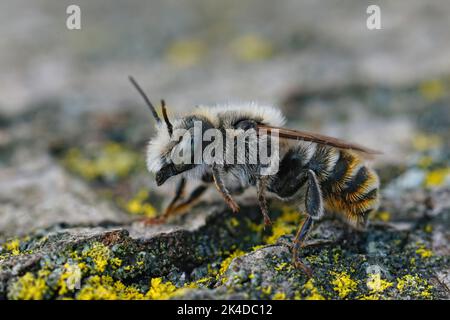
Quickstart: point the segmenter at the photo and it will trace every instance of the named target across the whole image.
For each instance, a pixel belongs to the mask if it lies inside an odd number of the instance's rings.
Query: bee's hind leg
[[[305,239],[313,224],[313,220],[317,220],[322,216],[324,212],[322,194],[320,186],[317,179],[316,174],[311,170],[307,170],[307,188],[305,200],[305,204],[307,216],[301,227],[298,230],[294,240],[293,247],[293,262],[295,266],[302,269],[307,275],[311,277],[312,273],[311,269],[305,266],[298,258],[298,252],[299,248],[304,247],[304,243]]]
[[[304,221],[302,225],[298,230],[295,236],[295,238],[293,242],[293,258],[292,256],[294,266],[297,268],[302,269],[310,278],[312,275],[312,270],[304,264],[301,261],[298,257],[299,249],[303,247],[304,247],[304,242],[313,224],[313,219],[308,215]]]

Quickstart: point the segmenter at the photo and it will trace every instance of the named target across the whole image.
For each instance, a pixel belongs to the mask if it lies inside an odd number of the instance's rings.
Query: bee
[[[161,100],[162,120],[144,92],[131,76],[131,82],[142,96],[149,107],[156,121],[156,135],[150,140],[147,150],[147,166],[149,171],[155,174],[157,186],[162,185],[171,177],[180,177],[175,194],[159,221],[163,221],[170,216],[181,214],[198,201],[203,193],[213,184],[233,212],[239,211],[239,206],[232,196],[250,187],[256,187],[258,203],[264,218],[265,225],[271,225],[266,197],[270,195],[295,206],[307,215],[295,235],[292,246],[292,258],[294,266],[301,269],[310,277],[312,271],[299,258],[299,250],[305,246],[305,240],[315,221],[321,219],[326,211],[335,213],[343,217],[348,224],[358,229],[363,229],[366,225],[369,213],[379,208],[379,179],[375,171],[366,162],[380,152],[353,143],[311,132],[283,128],[285,119],[280,110],[267,106],[261,106],[254,103],[211,107],[205,106],[197,106],[192,113],[171,122],[168,117],[165,103]],[[266,140],[272,143],[278,143],[278,150],[271,155],[278,160],[278,170],[270,174],[262,174],[260,163],[249,163],[249,156],[237,163],[176,163],[172,160],[173,152],[182,146],[193,146],[195,137],[190,136],[173,139],[175,129],[193,130],[194,122],[202,123],[202,128],[213,128],[238,138],[247,130],[253,130],[261,137],[274,133],[275,138]],[[187,179],[200,179],[203,183],[198,187],[183,201],[183,196]],[[224,153],[237,148],[235,143],[224,143]],[[207,145],[203,144],[199,149],[204,150]],[[237,159],[241,156],[238,151]]]

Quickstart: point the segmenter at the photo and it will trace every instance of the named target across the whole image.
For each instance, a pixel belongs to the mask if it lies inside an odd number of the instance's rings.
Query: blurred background
[[[448,145],[450,118],[449,96],[450,80],[450,2],[442,0],[372,1],[349,0],[321,2],[309,0],[255,1],[205,1],[195,0],[109,1],[3,0],[0,4],[0,217],[0,238],[23,234],[37,227],[43,227],[56,223],[94,223],[106,220],[122,221],[134,216],[156,216],[165,198],[174,188],[173,184],[156,189],[153,178],[144,168],[145,145],[153,132],[153,118],[126,78],[133,74],[155,103],[163,97],[168,103],[170,116],[189,111],[196,105],[250,100],[277,106],[285,112],[290,127],[320,132],[363,144],[385,152],[373,163],[379,170],[385,192],[400,192],[404,189],[418,187],[431,188],[448,186],[450,173]],[[370,3],[381,7],[381,30],[368,30],[366,9]],[[66,9],[71,3],[81,7],[81,30],[68,30]]]

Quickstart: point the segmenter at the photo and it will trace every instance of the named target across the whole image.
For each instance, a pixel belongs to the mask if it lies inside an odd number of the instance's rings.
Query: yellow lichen
[[[81,289],[76,296],[77,299],[82,300],[139,300],[144,299],[144,295],[136,288],[132,286],[125,286],[121,281],[115,281],[109,276],[102,275],[102,276],[97,275],[89,278],[87,282]]]
[[[278,271],[280,271],[284,269],[287,265],[287,264],[288,263],[284,262],[282,263],[281,263],[276,266],[275,265],[275,270]]]
[[[261,233],[264,229],[264,224],[256,223],[251,222],[253,221],[248,220],[247,223],[250,230],[251,231],[254,233]]]
[[[369,274],[369,276],[366,284],[368,288],[371,292],[372,294],[377,293],[383,292],[384,291],[388,288],[393,286],[393,283],[390,282],[381,278],[381,276],[378,272],[374,274]]]
[[[20,240],[18,239],[14,239],[10,241],[5,243],[3,247],[9,252],[13,255],[19,255],[20,253],[19,246],[20,248]]]
[[[281,216],[273,223],[271,231],[271,235],[264,238],[266,244],[274,244],[282,236],[288,234],[294,233],[298,227],[299,223],[301,219],[300,213],[298,211],[288,207],[284,207]]]
[[[428,258],[433,256],[433,252],[429,249],[428,249],[422,244],[420,244],[419,248],[416,249],[416,254],[420,255],[423,259]]]
[[[149,196],[148,191],[144,190],[142,190],[137,193],[135,197],[128,201],[125,206],[125,210],[130,213],[136,215],[142,215],[147,217],[152,218],[157,216],[157,210],[150,203],[146,202],[148,200]]]
[[[446,181],[450,181],[450,167],[445,167],[447,168],[442,168],[433,170],[427,173],[427,174],[425,178],[425,182],[424,182],[426,187],[438,187],[443,185]]]
[[[271,43],[265,39],[258,35],[254,34],[246,34],[235,39],[231,44],[231,51],[233,52],[234,56],[241,60],[248,62],[259,60],[266,59],[272,56],[273,52],[273,48]]]
[[[220,268],[218,273],[216,277],[219,278],[225,273],[233,259],[240,256],[244,255],[246,253],[243,251],[238,249],[238,250],[235,251],[225,259],[221,262]]]
[[[232,227],[236,227],[239,226],[239,221],[234,217],[230,219],[230,223]]]
[[[206,53],[207,47],[204,42],[198,39],[182,39],[176,41],[169,46],[166,53],[167,60],[172,64],[178,67],[190,67],[198,63],[201,59]]]
[[[340,298],[345,298],[351,293],[355,291],[357,287],[357,282],[350,277],[347,272],[332,272],[334,271],[330,272],[334,277],[334,280],[330,283],[334,286],[333,290],[337,292]]]
[[[256,251],[262,248],[264,248],[264,245],[258,245],[253,247],[252,246],[252,251]]]
[[[30,272],[27,273],[14,282],[9,290],[8,298],[16,300],[42,300],[48,289],[46,281],[50,272],[43,269],[38,272],[37,276]]]
[[[272,297],[273,300],[285,300],[286,298],[286,294],[282,292],[276,292]]]
[[[305,300],[325,300],[325,298],[321,295],[319,291],[315,286],[314,279],[309,279],[305,284],[303,287],[303,289],[307,291],[309,293],[305,298]]]
[[[261,292],[266,295],[270,295],[272,291],[272,287],[270,286],[266,287],[265,287],[261,289]]]
[[[412,143],[414,148],[418,151],[424,151],[437,148],[441,146],[443,142],[441,137],[437,135],[429,134],[417,134],[417,135],[413,137]]]
[[[70,291],[73,291],[74,289],[78,289],[77,286],[81,284],[82,273],[81,268],[77,265],[72,265],[68,263],[67,262],[64,266],[64,270],[61,275],[58,281],[58,285],[59,289],[58,293],[59,295],[63,295]]]
[[[153,278],[152,280],[151,278],[150,288],[146,295],[147,298],[155,300],[166,300],[172,297],[177,294],[177,288],[170,282],[163,283],[161,278]]]
[[[445,86],[443,82],[437,79],[432,79],[434,80],[429,80],[424,82],[420,84],[419,89],[419,91],[423,97],[430,101],[434,101],[440,98],[444,95],[446,91]]]
[[[122,264],[122,260],[116,257],[112,258],[110,261],[112,266],[116,268],[120,267]],[[140,260],[139,262],[141,262]]]
[[[428,299],[432,297],[432,292],[431,294],[432,287],[425,278],[424,279],[418,275],[412,275],[408,274],[397,280],[397,288],[400,293],[407,293],[415,297],[421,298]]]
[[[418,166],[423,169],[427,169],[429,167],[433,164],[433,158],[430,156],[424,156],[420,158],[418,162]]]
[[[140,161],[140,155],[137,153],[115,142],[108,142],[97,150],[93,155],[89,157],[82,153],[82,151],[74,148],[69,150],[63,159],[63,163],[72,171],[80,175],[88,180],[92,180],[100,178],[110,179],[123,178],[127,176],[136,168]]]
[[[375,216],[380,220],[386,222],[388,222],[391,218],[391,213],[387,211],[381,211]]]
[[[104,245],[103,244],[98,242],[94,242],[89,248],[82,251],[82,257],[86,259],[91,259],[94,264],[96,272],[97,271],[101,273],[105,271],[105,269],[109,262],[110,256],[110,252],[109,248]]]
[[[360,296],[357,297],[358,300],[380,300],[385,298],[379,293],[377,292],[369,294]]]

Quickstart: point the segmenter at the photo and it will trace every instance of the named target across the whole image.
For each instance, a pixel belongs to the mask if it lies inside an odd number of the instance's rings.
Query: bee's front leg
[[[188,198],[172,208],[170,212],[166,215],[166,217],[170,216],[179,215],[187,212],[189,208],[190,208],[196,204],[200,199],[204,192],[208,189],[208,185],[202,184],[194,189],[190,194]]]
[[[208,185],[202,184],[194,189],[190,194],[187,199],[181,202],[177,201],[182,198],[177,196],[178,192],[165,211],[163,215],[154,218],[148,219],[148,218],[144,220],[144,223],[149,225],[160,224],[165,223],[169,218],[186,213],[188,209],[195,205],[200,199],[204,192],[208,189]]]
[[[179,181],[177,185],[176,191],[174,196],[167,207],[166,208],[163,214],[163,218],[165,216],[169,216],[175,205],[178,201],[179,200],[183,197],[186,185],[186,180],[183,176]]]
[[[186,185],[186,181],[185,178],[182,178],[178,181],[175,194],[171,201],[170,201],[163,214],[159,216],[151,218],[145,218],[142,220],[146,225],[150,225],[161,224],[165,222],[166,222],[168,215],[169,217],[172,213],[176,203],[183,197]]]

